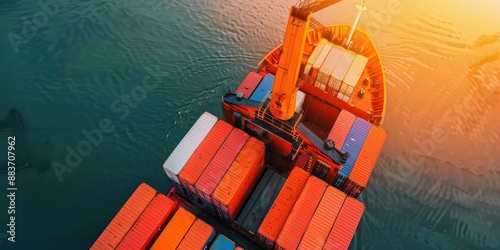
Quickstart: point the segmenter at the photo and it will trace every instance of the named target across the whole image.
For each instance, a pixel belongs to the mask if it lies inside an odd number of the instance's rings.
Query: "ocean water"
[[[0,165],[0,249],[88,249],[141,181],[165,192],[170,187],[161,165],[200,114],[205,110],[221,117],[221,96],[228,88],[233,90],[265,54],[281,42],[289,7],[294,1],[193,0],[181,1],[140,1],[4,0],[0,4],[0,119],[5,118],[12,131],[0,131]],[[361,17],[359,26],[371,35],[378,48],[385,67],[387,80],[387,111],[383,127],[389,131],[389,136],[367,188],[360,197],[367,206],[350,249],[500,249],[500,124],[498,114],[500,101],[500,2],[493,0],[461,1],[444,0],[428,1],[384,0],[367,2],[369,11]],[[9,206],[7,164],[8,136],[16,137],[15,243],[8,241]],[[351,23],[355,16],[355,1],[349,0],[317,13],[316,18],[324,23]],[[23,127],[8,113],[13,107],[19,111]]]

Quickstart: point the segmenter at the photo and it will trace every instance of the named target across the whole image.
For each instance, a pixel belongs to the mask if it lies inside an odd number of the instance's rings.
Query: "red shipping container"
[[[177,250],[201,250],[206,248],[208,243],[214,237],[215,233],[215,229],[200,219],[196,219],[196,220],[191,227],[177,248]]]
[[[244,94],[244,98],[248,99],[259,84],[262,79],[262,76],[252,71],[253,72],[249,72],[245,79],[243,81],[240,85],[235,92],[236,93],[241,92]]]
[[[181,207],[180,207],[167,225],[163,230],[151,248],[151,250],[175,250],[190,229],[196,218],[192,213]]]
[[[297,249],[301,239],[306,230],[321,199],[328,185],[327,183],[314,176],[310,176],[288,217],[276,241],[275,249],[286,249],[288,250]]]
[[[299,245],[298,249],[322,249],[328,237],[330,231],[333,226],[343,204],[346,198],[346,194],[330,185],[323,196],[317,209],[314,214],[308,227]]]
[[[249,137],[249,135],[238,129],[233,129],[223,144],[199,178],[195,185],[196,192],[200,198],[201,197],[210,203],[212,203],[211,196],[213,192],[226,172]]]
[[[309,173],[297,167],[294,167],[291,172],[270,209],[257,231],[257,236],[260,244],[268,249],[272,248],[283,226],[306,183],[309,177]]]
[[[362,147],[349,178],[351,181],[365,188],[369,179],[376,162],[382,149],[387,136],[387,131],[381,128],[376,126],[372,126]]]
[[[250,137],[235,159],[215,190],[212,197],[213,203],[220,209],[227,214],[228,218],[232,220],[237,212],[240,208],[247,195],[249,195],[249,191],[254,184],[256,179],[262,171],[264,163],[264,159],[265,147],[264,143],[252,137]]]
[[[155,197],[144,211],[130,230],[117,247],[117,249],[145,249],[149,246],[152,239],[157,236],[160,231],[160,229],[164,224],[172,215],[177,208],[177,203],[171,199],[162,194],[157,194]]]
[[[212,159],[215,154],[219,149],[233,128],[229,123],[219,120],[214,126],[208,134],[195,151],[184,167],[179,174],[179,177],[181,184],[192,192],[195,193],[194,185],[209,163]]]
[[[360,220],[364,211],[365,207],[362,203],[350,197],[347,197],[335,223],[324,246],[324,249],[347,250],[353,237]]]
[[[335,145],[335,148],[340,151],[342,148],[345,141],[356,118],[353,114],[345,110],[342,110],[339,115],[332,128],[327,138],[333,140]]]
[[[135,191],[112,220],[90,249],[96,250],[107,249],[115,249],[120,242],[134,224],[156,195],[157,191],[145,183],[141,183]]]

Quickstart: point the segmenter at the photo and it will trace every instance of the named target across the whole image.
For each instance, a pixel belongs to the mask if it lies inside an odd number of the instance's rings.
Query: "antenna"
[[[358,23],[361,15],[362,13],[363,12],[367,10],[365,3],[365,1],[362,1],[364,2],[360,5],[356,5],[357,10],[358,8],[358,13],[355,20],[350,32],[347,42],[347,46],[349,46],[349,42],[350,43],[355,30]]]

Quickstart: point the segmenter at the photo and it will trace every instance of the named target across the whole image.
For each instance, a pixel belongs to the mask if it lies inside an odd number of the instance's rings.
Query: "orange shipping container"
[[[381,151],[387,136],[387,131],[381,128],[376,126],[372,126],[356,161],[352,171],[348,179],[360,185],[365,188],[369,179],[376,162]]]
[[[140,216],[156,195],[157,191],[145,183],[141,183],[139,186],[108,225],[90,249],[96,250],[107,249],[115,249],[120,242]]]
[[[239,129],[233,129],[227,138],[199,178],[195,185],[196,193],[201,197],[210,203],[212,203],[211,195],[230,166],[250,136]]]
[[[151,248],[151,250],[175,250],[182,240],[192,225],[196,218],[196,217],[184,208],[180,207],[174,215],[171,220],[164,229]]]
[[[239,153],[229,169],[220,182],[213,194],[213,201],[217,207],[226,213],[228,217],[227,219],[234,219],[234,217],[246,196],[250,193],[249,191],[263,168],[265,147],[264,143],[252,137],[251,137]]]
[[[345,110],[342,110],[339,115],[332,128],[327,138],[333,140],[335,145],[335,148],[340,151],[342,148],[345,141],[356,118],[353,114]]]
[[[353,237],[360,220],[364,211],[364,205],[360,202],[353,198],[347,197],[335,223],[324,246],[324,249],[341,250],[347,250]]]
[[[179,178],[182,185],[193,193],[195,193],[194,186],[199,177],[203,172],[215,154],[221,146],[233,128],[229,123],[219,120],[214,126],[208,134],[195,151],[184,167],[179,174]]]
[[[176,202],[162,194],[157,194],[155,197],[144,211],[130,230],[120,243],[116,249],[124,250],[125,249],[135,250],[140,249],[145,249],[149,246],[152,239],[158,235],[160,229],[171,216],[177,208],[177,202]]]
[[[297,200],[309,177],[309,173],[300,168],[296,167],[292,169],[292,171],[284,184],[275,201],[272,205],[268,213],[261,224],[257,232],[259,243],[269,249],[273,247],[276,240],[289,214]]]
[[[314,176],[310,176],[285,223],[276,241],[275,249],[283,249],[292,250],[297,248],[304,233],[328,185],[327,183]]]
[[[301,241],[298,249],[322,249],[322,248],[328,237],[330,231],[333,226],[343,204],[346,198],[346,194],[330,185],[323,196],[317,209],[314,214],[308,227]]]
[[[200,250],[205,249],[210,240],[212,239],[215,234],[215,229],[200,219],[196,219],[182,241],[177,248],[177,250]]]

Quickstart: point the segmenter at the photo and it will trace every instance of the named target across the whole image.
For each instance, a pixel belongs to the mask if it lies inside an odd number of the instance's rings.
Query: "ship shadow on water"
[[[53,149],[50,137],[45,138],[41,146],[39,151],[34,151],[29,139],[29,131],[25,124],[25,121],[20,112],[17,108],[11,108],[5,118],[0,121],[0,134],[4,137],[15,137],[16,143],[14,147],[15,159],[15,166],[16,172],[26,169],[36,167],[39,174],[46,173],[50,168],[52,149]],[[2,161],[0,164],[0,174],[7,174],[9,165],[7,161]]]

